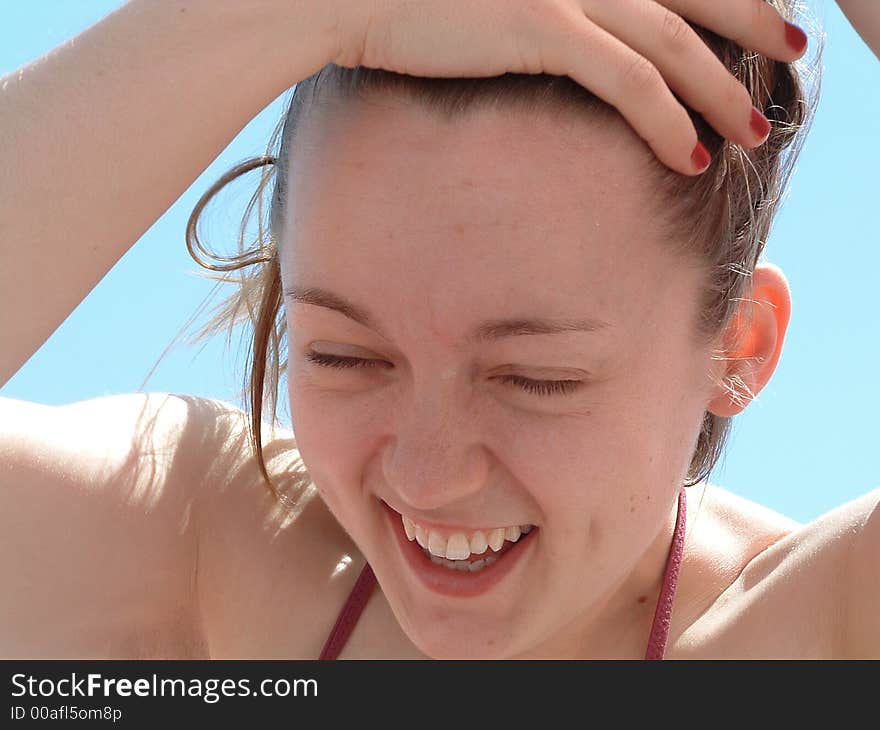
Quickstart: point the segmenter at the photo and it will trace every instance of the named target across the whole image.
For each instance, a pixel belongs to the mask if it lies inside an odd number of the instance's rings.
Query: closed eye
[[[513,375],[496,376],[500,382],[514,385],[531,394],[546,396],[571,394],[583,385],[583,381],[573,380],[536,380]],[[391,365],[381,360],[347,357],[309,351],[305,356],[308,361],[323,367],[346,368],[371,368],[378,367],[382,364]]]

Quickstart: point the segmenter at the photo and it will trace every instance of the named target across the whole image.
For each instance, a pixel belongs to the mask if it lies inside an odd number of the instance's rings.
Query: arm
[[[838,0],[838,5],[853,27],[876,56],[880,59],[880,4],[875,0]]]
[[[286,88],[322,67],[333,55],[331,26],[311,16],[322,3],[268,0],[244,3],[234,0],[131,0],[72,40],[0,79],[0,263],[0,387],[18,370],[148,228],[163,214],[248,122]]]

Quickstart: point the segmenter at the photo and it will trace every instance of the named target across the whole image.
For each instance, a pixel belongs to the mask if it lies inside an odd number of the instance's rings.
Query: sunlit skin
[[[373,567],[390,608],[413,643],[428,656],[465,658],[643,656],[676,515],[677,499],[706,408],[730,416],[742,409],[717,385],[731,361],[712,359],[712,348],[693,339],[700,270],[673,255],[655,228],[645,168],[648,149],[624,124],[598,125],[581,116],[485,110],[448,122],[410,102],[382,98],[310,117],[298,137],[291,161],[289,219],[281,243],[283,287],[318,287],[337,293],[371,312],[385,336],[324,307],[287,300],[291,415],[301,455],[327,506]],[[390,532],[379,498],[414,518],[447,525],[492,526],[528,523],[540,526],[530,554],[496,587],[479,598],[443,598],[424,589],[411,574]],[[754,275],[755,297],[773,306],[758,306],[741,355],[755,358],[743,379],[756,395],[775,369],[791,309],[786,281],[778,268],[761,264]],[[594,318],[608,324],[595,332],[520,336],[471,345],[465,337],[482,320],[513,317]],[[509,374],[537,380],[581,379],[580,390],[562,395],[533,394],[498,378]],[[307,362],[308,351],[379,360],[379,367],[336,369]],[[676,605],[712,600],[693,584],[681,587]]]

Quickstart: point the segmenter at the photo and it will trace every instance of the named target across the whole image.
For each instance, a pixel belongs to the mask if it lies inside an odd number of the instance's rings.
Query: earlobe
[[[727,350],[718,354],[719,361],[724,363],[714,396],[706,408],[716,416],[732,416],[741,412],[766,385],[777,366],[791,314],[791,295],[787,280],[780,267],[770,263],[758,263],[752,278],[752,287],[745,295],[722,338]]]

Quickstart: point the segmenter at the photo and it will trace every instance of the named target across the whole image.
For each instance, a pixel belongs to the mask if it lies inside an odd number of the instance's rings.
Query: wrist
[[[219,72],[228,75],[228,81],[237,85],[248,84],[270,101],[286,89],[316,72],[333,60],[337,53],[337,31],[331,3],[326,0],[203,0],[173,0],[162,7],[168,19],[180,25],[188,41],[204,53],[206,63],[215,63]],[[154,0],[133,0],[142,5],[156,7]]]

